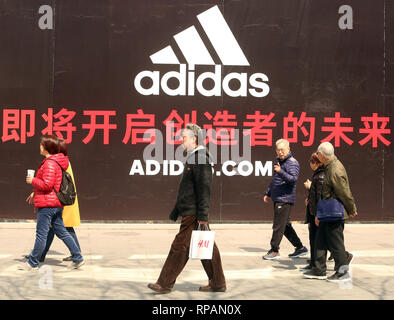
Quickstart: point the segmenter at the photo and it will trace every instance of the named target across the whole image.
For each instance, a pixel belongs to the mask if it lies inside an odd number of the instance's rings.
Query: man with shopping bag
[[[189,123],[183,133],[183,146],[187,152],[187,156],[175,206],[170,215],[171,220],[176,221],[179,216],[182,217],[180,229],[173,242],[169,253],[161,272],[157,282],[148,284],[149,288],[158,293],[169,293],[172,289],[178,276],[185,266],[189,258],[189,252],[191,239],[193,230],[201,229],[205,228],[209,229],[208,221],[212,176],[212,167],[208,150],[199,144],[202,139],[202,132],[199,126]],[[200,287],[199,291],[210,292],[222,292],[226,291],[226,284],[221,262],[220,254],[218,248],[212,238],[213,246],[211,259],[202,259],[201,261],[209,280],[208,286]],[[209,243],[200,242],[201,247],[209,246]]]

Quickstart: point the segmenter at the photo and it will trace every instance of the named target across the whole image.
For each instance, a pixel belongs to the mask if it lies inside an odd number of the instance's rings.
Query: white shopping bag
[[[189,259],[199,259],[201,260],[212,259],[213,248],[215,235],[215,232],[209,231],[193,230],[192,233],[189,251]]]

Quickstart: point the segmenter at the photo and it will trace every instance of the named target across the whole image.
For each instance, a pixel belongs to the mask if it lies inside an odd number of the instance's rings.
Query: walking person
[[[78,200],[78,196],[76,196],[74,204],[64,207],[62,215],[64,225],[67,230],[74,240],[79,250],[81,251],[80,245],[75,231],[74,227],[80,226],[80,216]],[[53,241],[55,234],[54,229],[51,227],[49,231],[45,249],[41,257],[40,262],[44,261],[47,253]],[[68,148],[66,143],[64,139],[58,137],[59,153],[63,154],[64,156],[68,156]],[[66,171],[71,175],[75,187],[75,181],[71,165],[69,161],[69,165]],[[63,261],[72,261],[72,255],[63,259]]]
[[[204,225],[208,227],[212,174],[212,168],[208,150],[199,144],[202,140],[201,128],[194,124],[187,124],[186,128],[183,133],[183,146],[187,152],[187,156],[175,206],[170,215],[171,220],[176,221],[179,216],[182,218],[181,222],[180,229],[174,240],[157,282],[148,284],[149,288],[158,293],[168,293],[172,290],[177,278],[187,263],[192,231],[197,229],[199,225]],[[222,292],[226,291],[226,283],[222,267],[220,255],[218,248],[214,242],[212,260],[200,260],[208,277],[208,285],[199,288],[200,291],[209,292]]]
[[[313,172],[312,180],[310,182],[309,178],[304,184],[305,187],[308,191],[308,196],[306,200],[306,222],[308,225],[309,234],[310,250],[310,260],[309,264],[300,269],[306,271],[312,269],[314,265],[315,255],[315,242],[317,230],[318,228],[315,223],[315,217],[316,215],[318,202],[321,197],[322,188],[324,180],[324,169],[323,165],[320,161],[316,152],[310,156],[309,164]]]
[[[28,197],[27,202],[33,202],[37,212],[36,237],[34,247],[26,263],[17,268],[21,270],[29,271],[38,269],[39,261],[45,248],[50,226],[51,224],[55,233],[66,245],[72,254],[72,263],[69,268],[74,269],[78,268],[84,264],[83,258],[75,242],[64,226],[62,218],[63,207],[58,198],[56,193],[60,188],[62,180],[62,167],[65,171],[69,164],[69,158],[58,152],[59,148],[57,138],[53,136],[44,135],[40,140],[40,154],[45,157],[38,169],[35,177],[26,176],[26,183],[31,184],[34,188],[33,193]]]
[[[350,281],[349,264],[354,256],[348,255],[345,249],[344,240],[344,223],[347,218],[357,216],[357,209],[350,188],[347,173],[343,165],[337,158],[334,153],[334,146],[329,142],[324,142],[319,145],[317,153],[321,163],[322,161],[325,171],[325,176],[322,188],[321,200],[332,199],[338,200],[343,204],[344,210],[344,215],[343,219],[332,221],[320,221],[316,216],[315,221],[318,230],[316,236],[316,243],[315,264],[312,269],[304,273],[304,277],[310,279],[326,279],[332,282]],[[326,266],[327,248],[332,254],[335,261],[335,273],[327,279],[326,272]]]
[[[280,259],[280,252],[279,254],[280,245],[283,235],[290,241],[296,250],[288,256],[294,258],[306,255],[308,251],[303,245],[296,233],[290,222],[290,213],[296,199],[296,183],[298,179],[299,171],[299,163],[293,156],[290,150],[290,146],[288,141],[284,139],[279,139],[276,143],[277,162],[274,166],[274,175],[270,184],[264,196],[264,202],[267,203],[272,199],[274,208],[273,232],[270,244],[271,248],[267,254],[262,259],[271,260]]]
[[[310,162],[310,166],[313,171],[312,181],[308,180],[303,184],[308,191],[308,197],[306,200],[306,222],[308,225],[310,245],[310,253],[311,257],[307,266],[300,268],[300,270],[305,271],[310,270],[314,267],[316,234],[317,234],[318,227],[315,222],[315,219],[317,211],[318,203],[321,198],[322,189],[324,180],[325,172],[323,165],[320,161],[317,153],[316,152],[311,155]],[[353,255],[346,251],[349,263],[352,261]],[[332,253],[329,259],[328,257],[328,261],[333,260],[332,255]],[[333,268],[337,271],[337,265]]]

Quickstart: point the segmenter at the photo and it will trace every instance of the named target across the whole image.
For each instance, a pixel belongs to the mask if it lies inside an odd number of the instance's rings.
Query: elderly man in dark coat
[[[175,206],[170,215],[171,220],[176,221],[179,216],[182,217],[180,229],[173,242],[169,253],[160,275],[156,283],[152,283],[147,286],[157,293],[169,293],[173,287],[177,278],[187,263],[192,231],[197,229],[199,224],[208,226],[212,173],[212,169],[209,152],[206,148],[197,143],[202,140],[201,128],[194,124],[188,124],[183,133],[183,145],[187,152],[187,156]],[[214,244],[212,260],[200,260],[209,279],[208,286],[200,287],[199,291],[210,292],[222,292],[226,291],[226,284],[221,262],[220,254],[215,242]]]
[[[337,199],[343,204],[344,210],[344,219],[335,221],[320,221],[316,216],[315,221],[316,225],[319,226],[316,237],[316,248],[315,265],[311,270],[304,273],[304,278],[315,279],[326,279],[331,282],[341,282],[351,280],[349,269],[349,265],[353,256],[346,252],[344,242],[344,223],[348,218],[357,216],[357,210],[353,196],[350,189],[348,175],[343,165],[337,158],[334,153],[334,148],[330,142],[322,142],[318,148],[318,155],[319,159],[323,164],[325,171],[325,176],[322,188],[322,200],[331,199]],[[327,279],[326,272],[326,260],[327,248],[331,252],[334,258],[336,267],[335,273]]]

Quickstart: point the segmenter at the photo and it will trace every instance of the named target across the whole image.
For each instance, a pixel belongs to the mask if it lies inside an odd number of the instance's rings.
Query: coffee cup
[[[35,171],[36,170],[28,169],[27,172],[27,176],[32,177],[34,177]]]

